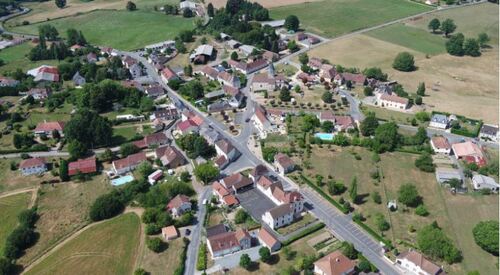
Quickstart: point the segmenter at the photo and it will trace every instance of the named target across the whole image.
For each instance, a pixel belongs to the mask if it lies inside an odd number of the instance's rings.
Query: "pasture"
[[[0,217],[2,217],[2,221],[0,224],[0,257],[3,256],[4,247],[7,236],[15,229],[18,223],[18,219],[17,217],[20,212],[26,209],[29,205],[31,199],[32,193],[30,192],[27,192],[0,198]]]
[[[165,274],[166,271],[172,271],[176,269],[179,265],[179,254],[182,250],[184,246],[183,238],[178,238],[173,240],[168,241],[167,245],[167,249],[159,253],[155,253],[148,248],[144,246],[141,253],[139,257],[138,266],[146,270],[152,275],[156,275]],[[151,237],[159,237],[163,239],[164,238],[160,235],[156,236]]]
[[[260,3],[263,7],[270,8],[285,6],[291,5],[302,4],[308,2],[318,2],[322,0],[314,0],[310,1],[304,0],[277,0],[279,1],[273,0],[257,0],[252,2]],[[208,3],[212,3],[212,5],[216,8],[218,8],[225,7],[227,0],[209,0],[205,2]]]
[[[271,9],[270,14],[273,19],[283,19],[292,14],[298,16],[301,23],[301,27],[309,31],[328,37],[334,37],[351,32],[409,16],[431,10],[432,8],[428,6],[409,1],[399,0],[324,0],[284,6]]]
[[[4,60],[6,64],[0,67],[0,74],[4,74],[8,72],[14,72],[18,68],[22,69],[25,72],[30,69],[35,68],[41,65],[53,65],[57,66],[60,61],[54,60],[30,61],[26,56],[29,52],[33,45],[33,44],[29,42],[25,42],[25,43],[12,47],[7,48],[0,51],[0,59]]]
[[[122,215],[95,225],[80,233],[81,234],[70,240],[39,263],[29,270],[26,274],[69,274],[78,270],[79,274],[132,274],[140,237],[140,218],[135,214],[131,213]]]
[[[177,16],[170,16],[157,12],[137,11],[131,12],[125,11],[100,10],[49,21],[57,29],[64,37],[67,29],[72,28],[82,31],[88,41],[94,45],[107,46],[123,50],[131,50],[141,48],[146,45],[157,42],[167,40],[172,40],[181,30],[188,30],[193,28],[193,19],[188,19]],[[37,34],[39,26],[47,22],[42,23],[13,27],[12,31],[31,34]]]

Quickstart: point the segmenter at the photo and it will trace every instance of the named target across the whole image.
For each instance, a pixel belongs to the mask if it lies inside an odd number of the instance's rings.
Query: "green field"
[[[428,6],[409,1],[401,0],[326,0],[315,2],[307,2],[303,4],[292,5],[274,8],[269,12],[274,19],[283,19],[292,14],[298,16],[301,23],[301,28],[329,37],[333,37],[372,26],[378,25],[393,20],[431,10],[432,8]]]
[[[18,68],[22,69],[25,72],[30,69],[35,68],[41,65],[58,65],[58,60],[30,61],[25,57],[33,46],[33,44],[27,42],[20,45],[15,46],[0,50],[0,57],[6,64],[0,67],[0,74],[3,74],[10,71],[10,72],[14,71]]]
[[[434,55],[444,53],[446,52],[445,47],[445,39],[440,35],[436,35],[420,28],[413,27],[403,24],[395,24],[369,32],[366,34],[373,37],[379,39],[421,52],[425,54]]]
[[[101,46],[108,46],[123,50],[130,50],[140,48],[148,44],[166,40],[171,40],[182,30],[193,29],[193,19],[187,19],[177,16],[169,16],[159,13],[140,11],[129,12],[127,11],[120,11],[100,10],[79,15],[54,20],[50,20],[50,24],[56,27],[61,34],[65,34],[67,29],[72,28],[82,31],[85,36],[90,43]],[[39,23],[25,26],[20,26],[12,28],[13,31],[22,33],[37,34],[38,30],[38,26],[46,23]]]
[[[0,199],[0,215],[1,219],[0,226],[0,258],[3,254],[5,242],[7,237],[17,225],[18,221],[17,216],[20,212],[28,207],[30,200],[31,196],[31,192],[27,192],[9,196]]]
[[[82,232],[80,235],[69,241],[60,248],[29,270],[26,274],[74,274],[75,270],[79,274],[132,274],[140,237],[140,221],[139,217],[132,213],[122,215],[118,217],[94,226]]]

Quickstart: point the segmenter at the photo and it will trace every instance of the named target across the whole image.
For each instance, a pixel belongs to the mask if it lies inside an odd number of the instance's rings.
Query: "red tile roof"
[[[291,158],[286,155],[282,153],[277,153],[274,158],[276,162],[278,162],[282,167],[287,168],[287,167],[295,165]]]
[[[165,67],[162,71],[162,76],[168,80],[172,79],[177,77],[177,76],[174,71],[172,71],[169,67]]]
[[[451,146],[448,141],[446,137],[440,136],[435,136],[431,138],[431,140],[432,144],[438,149],[451,149]]]
[[[93,156],[92,158],[82,159],[76,160],[78,161],[70,162],[68,165],[68,175],[70,176],[78,174],[78,172],[85,174],[89,173],[93,173],[97,171],[96,159]]]
[[[142,162],[147,160],[145,152],[138,152],[140,153],[133,154],[121,159],[114,161],[113,164],[116,169],[121,169],[123,168],[132,166],[137,165]]]
[[[228,206],[232,206],[237,205],[239,204],[239,200],[233,195],[226,195],[228,196],[224,196],[223,199],[224,203]]]
[[[400,259],[405,259],[413,263],[429,274],[438,274],[443,270],[439,266],[428,260],[420,253],[416,251],[412,250],[411,251],[407,251],[400,254],[397,258]]]
[[[385,94],[382,94],[380,98],[383,100],[397,103],[402,104],[408,104],[409,100],[406,98],[400,97],[395,94],[392,94],[392,95],[384,93]]]
[[[259,234],[258,236],[261,241],[264,242],[265,245],[270,248],[280,243],[278,239],[273,236],[268,230],[263,227],[262,227],[259,232]]]
[[[170,210],[178,208],[183,204],[189,202],[190,202],[189,197],[188,197],[184,195],[180,194],[178,195],[172,199],[170,201],[167,205],[167,209]]]
[[[36,157],[38,158],[32,158],[26,159],[21,162],[19,167],[22,169],[27,168],[36,167],[44,165],[46,165],[46,162],[44,158],[40,158]]]
[[[349,274],[355,269],[356,263],[345,256],[341,252],[337,250],[320,259],[313,264],[318,267],[326,275],[338,275]]]
[[[63,131],[65,122],[60,121],[57,121],[53,122],[41,122],[37,124],[37,126],[34,131],[37,132],[50,132],[54,130],[61,131]]]

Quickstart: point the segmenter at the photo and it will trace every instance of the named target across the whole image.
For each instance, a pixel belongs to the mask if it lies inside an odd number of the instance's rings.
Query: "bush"
[[[380,194],[378,193],[380,192],[375,191],[371,193],[371,196],[374,202],[378,204],[381,204],[382,203],[382,199]]]
[[[204,243],[203,242],[200,246],[198,253],[197,265],[196,267],[198,271],[202,271],[206,269],[207,267],[207,245]]]
[[[161,231],[161,226],[158,225],[154,223],[150,223],[152,224],[147,224],[145,230],[146,235],[155,235],[160,233]]]
[[[416,207],[421,203],[422,199],[419,194],[417,190],[415,185],[411,184],[405,184],[401,185],[398,191],[398,201],[409,207]]]
[[[149,275],[150,273],[145,270],[141,268],[139,268],[134,271],[134,275]]]
[[[166,249],[166,244],[158,237],[154,237],[156,238],[148,238],[146,242],[147,247],[152,251],[156,253],[158,253]]]
[[[236,224],[240,224],[245,222],[249,217],[248,213],[244,210],[243,209],[239,209],[235,215],[234,221]]]
[[[374,217],[375,221],[375,223],[377,227],[380,231],[387,231],[390,227],[390,225],[385,218],[383,214],[379,213],[376,213]]]
[[[18,219],[20,226],[29,228],[33,228],[38,218],[38,215],[36,211],[36,208],[32,208],[30,209],[24,210],[18,214]]]
[[[498,256],[499,246],[499,238],[498,234],[499,230],[499,221],[489,220],[491,221],[483,221],[478,223],[473,229],[473,234],[475,242],[484,250],[494,255]]]
[[[429,213],[425,206],[421,204],[422,205],[420,205],[415,209],[415,213],[420,216],[428,216],[429,214]]]
[[[98,221],[110,218],[116,216],[124,210],[125,206],[118,196],[115,192],[111,193],[102,195],[95,200],[90,209],[89,216],[92,221]]]
[[[264,262],[268,262],[271,258],[271,253],[269,249],[269,248],[262,246],[259,250],[260,259]]]
[[[455,247],[450,238],[446,236],[444,232],[434,223],[424,227],[417,232],[417,244],[421,251],[429,257],[441,259],[445,261],[450,264],[462,261],[462,256],[460,251]]]
[[[37,235],[32,228],[25,227],[19,226],[12,231],[7,238],[5,245],[4,255],[8,258],[13,259],[18,258],[23,250],[33,245],[37,239]]]
[[[415,160],[415,166],[421,170],[421,171],[428,172],[430,173],[435,171],[435,166],[432,159],[431,155],[427,153],[425,153]]]
[[[407,72],[413,71],[416,69],[413,55],[407,52],[400,52],[396,57],[392,65],[393,68],[400,71]]]
[[[4,275],[13,274],[14,274],[15,270],[15,265],[9,260],[5,258],[0,258],[0,274]]]

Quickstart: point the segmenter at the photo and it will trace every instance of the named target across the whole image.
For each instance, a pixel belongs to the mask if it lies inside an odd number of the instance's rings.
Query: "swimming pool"
[[[334,136],[334,134],[330,133],[316,133],[314,136],[321,139],[322,140],[333,140]]]
[[[125,176],[111,180],[111,184],[114,186],[119,186],[125,184],[134,180],[134,177],[131,175],[127,175]]]

